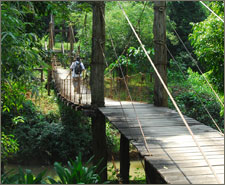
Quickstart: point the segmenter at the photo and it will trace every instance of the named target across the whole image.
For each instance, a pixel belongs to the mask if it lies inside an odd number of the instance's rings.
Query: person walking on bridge
[[[82,74],[85,69],[84,64],[82,63],[80,58],[78,57],[77,56],[76,61],[72,62],[71,66],[70,67],[70,68],[72,71],[73,84],[74,88],[74,92],[77,92],[79,95],[80,91],[80,83],[82,76]]]

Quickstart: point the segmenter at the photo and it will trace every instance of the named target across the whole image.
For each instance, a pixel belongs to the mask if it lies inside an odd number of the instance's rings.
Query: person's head
[[[75,59],[78,61],[80,61],[80,58],[78,57]]]

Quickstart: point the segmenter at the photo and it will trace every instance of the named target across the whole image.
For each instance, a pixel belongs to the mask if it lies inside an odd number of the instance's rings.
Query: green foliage
[[[122,69],[124,74],[124,75],[131,74],[135,74],[140,72],[144,73],[148,73],[151,71],[152,71],[151,65],[148,60],[142,48],[140,47],[137,48],[133,47],[129,47],[127,50],[127,55],[125,56],[123,55],[119,56],[119,58],[113,62],[106,68],[105,72],[107,73],[115,68],[116,69],[117,69],[119,76],[123,76],[121,74],[120,65]],[[153,48],[151,49],[147,49],[147,53],[149,54],[152,59],[154,55],[154,50]]]
[[[120,142],[119,134],[117,130],[111,126],[109,122],[106,122],[106,139],[108,151],[111,153],[111,152],[113,153],[117,153],[119,152]]]
[[[194,51],[197,56],[199,61],[204,65],[205,70],[210,72],[209,76],[210,80],[214,85],[216,89],[220,91],[222,93],[224,89],[224,33],[224,24],[212,14],[207,18],[207,19],[199,23],[192,24],[193,28],[193,32],[194,33],[190,34],[190,38],[191,43],[195,50]],[[220,17],[224,17],[224,3],[222,2],[211,2],[210,4],[213,11],[217,13]]]
[[[70,63],[68,54],[64,54],[60,53],[58,55],[57,53],[57,58],[61,64],[64,68],[68,68]]]
[[[225,108],[221,108],[221,107],[211,90],[206,83],[202,76],[197,73],[198,72],[194,72],[193,73],[191,69],[188,70],[189,76],[187,82],[182,84],[180,87],[176,85],[177,86],[172,87],[173,91],[173,96],[175,97],[175,101],[179,104],[178,105],[181,109],[182,113],[199,121],[216,129],[216,127],[205,110],[201,103],[202,100],[203,103],[209,111],[212,116],[221,129],[223,130],[224,124],[224,120],[220,113]],[[170,108],[174,108],[171,101],[169,99],[169,106]],[[196,94],[197,91],[198,97]],[[199,99],[200,96],[201,101]]]
[[[24,171],[20,168],[19,167],[19,172],[15,174],[10,175],[10,172],[12,172],[12,171],[6,172],[8,173],[2,174],[1,179],[1,183],[4,184],[46,184],[45,179],[44,181],[44,176],[46,172],[46,170],[38,174],[36,178],[32,173],[31,170],[27,169],[26,169],[24,174]]]
[[[2,87],[2,107],[3,117],[6,115],[12,118],[15,117],[20,116],[23,105],[25,101],[25,96],[26,92],[35,88],[36,84],[36,79],[33,68],[43,64],[38,49],[40,47],[37,36],[31,32],[26,32],[26,27],[29,23],[24,21],[24,15],[30,11],[30,2],[21,2],[21,4],[18,2],[2,2],[1,7],[1,11],[2,21],[1,19],[2,29],[1,35],[2,55],[1,81]],[[12,126],[7,122],[3,122],[3,128]]]
[[[10,157],[17,152],[19,148],[18,148],[19,146],[17,142],[14,138],[14,135],[10,134],[11,135],[5,135],[5,133],[3,132],[1,132],[1,160],[4,161],[8,158]]]
[[[120,8],[119,7],[117,2],[106,2],[106,13],[105,17],[106,21],[106,32],[111,34],[118,55],[121,55],[126,45],[129,43],[128,47],[131,46],[138,48],[139,44],[134,36],[132,36],[132,31],[125,18]],[[146,47],[151,48],[153,45],[153,32],[152,34],[153,22],[153,12],[152,3],[150,2],[142,3],[144,2],[121,2],[129,18],[132,23],[136,28],[136,30],[140,36]],[[106,40],[106,58],[110,61],[114,61],[116,58],[113,49],[112,50],[110,35]]]
[[[59,123],[49,123],[45,121],[37,123],[33,125],[28,123],[24,124],[18,125],[15,130],[15,134],[20,145],[20,150],[17,156],[19,161],[26,163],[28,159],[32,161],[36,159],[43,163],[50,163],[57,160],[58,161],[66,162],[67,158],[73,158],[74,155],[78,155],[78,151],[84,153],[84,157],[90,156],[91,151],[86,148],[91,145],[91,136],[89,133],[90,129],[86,126],[66,126]]]
[[[1,183],[4,184],[49,184],[47,183],[54,184],[94,184],[101,183],[100,175],[96,173],[96,170],[101,162],[101,161],[95,166],[91,165],[91,164],[93,157],[91,157],[83,166],[82,161],[81,154],[79,154],[76,158],[75,160],[68,161],[68,169],[67,167],[63,167],[60,163],[56,162],[54,164],[54,168],[59,178],[58,182],[50,176],[48,176],[46,181],[45,177],[46,170],[45,170],[41,172],[35,177],[29,169],[25,169],[25,173],[20,167],[18,173],[9,174],[13,172],[13,170],[7,172],[1,175]]]
[[[141,174],[140,168],[136,168],[136,171],[134,172],[135,176],[133,178],[131,177],[133,176],[129,177],[133,179],[132,180],[131,183],[134,184],[146,184],[146,178],[144,174],[142,172]]]
[[[133,68],[132,72],[135,73],[141,72],[144,73],[148,73],[153,70],[152,69],[151,65],[148,60],[145,53],[141,47],[136,47],[138,48],[133,47],[129,47],[127,53],[128,51],[128,57],[130,58],[132,65],[133,63]],[[148,55],[152,58],[153,58],[155,53],[154,52],[154,48],[146,48]]]
[[[167,14],[170,20],[174,23],[173,27],[174,27],[189,50],[192,51],[192,48],[189,41],[188,40],[188,36],[191,32],[192,31],[192,27],[189,22],[193,22],[195,23],[204,20],[206,17],[205,8],[201,6],[202,5],[198,2],[194,1],[188,1],[190,2],[184,1],[169,1],[167,4]],[[168,47],[171,51],[174,56],[178,55],[181,51],[184,51],[184,48],[181,42],[173,43],[175,39],[175,38],[172,40],[168,40]],[[168,31],[169,30],[173,31],[171,27],[168,27]],[[167,25],[170,26],[170,24]]]
[[[181,69],[186,76],[185,72],[186,70],[186,65],[184,63],[180,62],[180,59],[176,60],[176,62],[171,59],[169,62],[169,65],[167,73],[168,77],[168,80],[169,84],[177,84],[178,82],[182,82],[184,77],[183,76],[181,71],[180,71]],[[181,55],[181,59],[181,61],[183,57]],[[179,67],[177,66],[179,65]],[[178,62],[178,65],[177,64]]]
[[[68,168],[62,166],[60,163],[56,162],[54,164],[54,168],[56,172],[60,179],[60,180],[57,181],[50,177],[48,177],[48,180],[53,184],[78,184],[82,183],[87,184],[95,184],[100,183],[100,177],[96,172],[97,166],[90,166],[90,163],[93,158],[93,157],[89,159],[89,160],[84,167],[82,164],[81,154],[78,155],[80,156],[77,156],[75,161],[68,161]]]

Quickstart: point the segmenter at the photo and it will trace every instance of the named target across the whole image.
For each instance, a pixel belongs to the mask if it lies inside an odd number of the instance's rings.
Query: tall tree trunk
[[[102,2],[93,2],[93,15],[92,46],[92,50],[91,73],[91,78],[90,82],[91,90],[91,104],[95,107],[100,107],[104,106],[104,74],[105,64],[104,57],[102,51],[104,52],[105,44],[105,23],[103,18],[105,10],[105,4],[102,0]],[[103,160],[99,166],[98,173],[101,169],[105,168],[102,174],[100,174],[102,182],[107,180],[107,155],[106,136],[106,131],[105,118],[97,108],[96,115],[92,119],[93,146],[94,156],[94,162],[95,166],[100,160]]]
[[[167,51],[165,46],[166,42],[166,2],[164,1],[155,1],[154,8],[154,24],[153,28],[154,38],[154,45],[155,53],[154,62],[158,71],[162,78],[166,85],[167,83]],[[154,105],[167,107],[168,105],[168,96],[162,84],[156,74],[155,74],[154,95]]]

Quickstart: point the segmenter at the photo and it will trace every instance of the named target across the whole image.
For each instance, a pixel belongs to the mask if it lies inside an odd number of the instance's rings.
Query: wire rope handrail
[[[203,157],[207,163],[210,169],[214,175],[218,183],[220,183],[220,181],[215,171],[210,164],[208,159],[201,148],[201,147],[195,137],[192,131],[184,117],[180,110],[178,106],[168,89],[162,78],[154,64],[147,52],[139,37],[133,27],[132,24],[126,14],[121,4],[118,2],[119,5],[131,28],[137,39],[145,53],[149,61],[154,69],[154,70],[161,82],[163,86],[171,100],[180,116],[189,132],[191,135],[196,145],[201,153]]]
[[[201,1],[199,2],[203,5],[212,13],[221,21],[224,23],[224,20],[219,16],[211,9],[204,3]]]
[[[61,95],[62,96],[66,99],[76,104],[78,103],[80,105],[86,104],[90,103],[88,97],[90,93],[87,92],[89,91],[88,84],[88,77],[86,74],[85,78],[80,77],[80,83],[76,84],[79,86],[75,88],[74,85],[72,85],[73,81],[72,79],[71,70],[69,72],[65,78],[59,78],[59,75],[57,74],[57,70],[54,70],[53,76],[56,82],[56,85]],[[86,102],[84,99],[83,102],[82,102],[83,96],[86,96]],[[78,94],[78,101],[76,101],[76,94]],[[75,89],[78,91],[75,94]],[[78,90],[77,89],[80,89],[80,91]],[[55,66],[54,69],[56,69]],[[72,98],[73,95],[73,100]],[[73,90],[73,94],[72,92]]]

